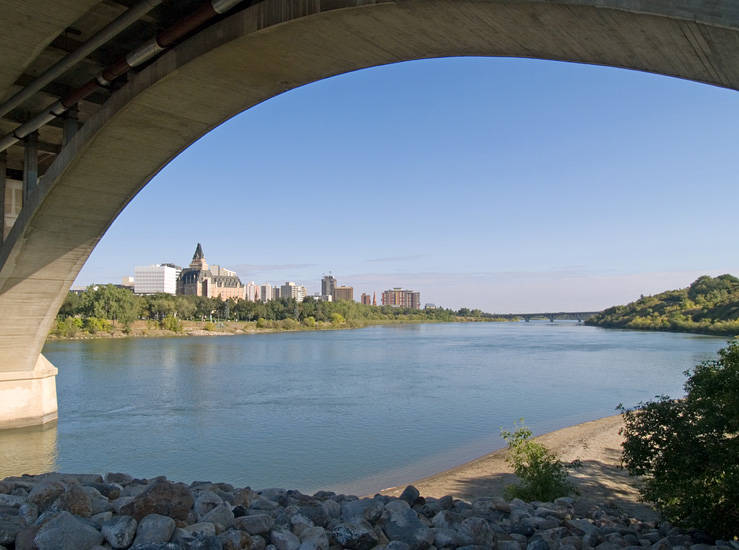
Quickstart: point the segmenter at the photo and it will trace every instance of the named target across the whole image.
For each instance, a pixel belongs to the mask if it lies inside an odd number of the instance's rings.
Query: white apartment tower
[[[176,294],[177,284],[177,270],[170,266],[155,264],[157,265],[135,267],[134,282],[134,292],[137,294],[152,294],[161,293]]]

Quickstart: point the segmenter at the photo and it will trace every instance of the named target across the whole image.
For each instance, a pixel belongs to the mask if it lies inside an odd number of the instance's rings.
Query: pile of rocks
[[[447,496],[439,499],[423,497],[410,485],[399,498],[378,495],[365,499],[322,491],[310,496],[293,490],[275,489],[256,491],[223,483],[196,482],[189,485],[171,482],[162,477],[143,481],[124,474],[78,475],[53,473],[10,478],[0,481],[0,550],[64,550],[117,549],[156,550],[324,550],[346,548],[354,550],[384,549],[394,550],[462,548],[466,550],[497,548],[503,550],[582,550],[593,547],[603,550],[619,548],[680,548],[702,550],[715,546],[727,550],[739,550],[739,542],[714,541],[699,533],[687,534],[666,524],[645,523],[596,510],[587,517],[575,517],[572,498],[561,498],[552,503],[507,502],[499,498],[482,498],[469,503]]]

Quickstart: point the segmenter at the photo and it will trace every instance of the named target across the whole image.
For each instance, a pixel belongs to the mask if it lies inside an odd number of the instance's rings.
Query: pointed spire
[[[194,269],[207,270],[208,266],[203,253],[202,247],[200,243],[198,243],[190,265],[190,268]]]
[[[198,243],[193,257],[193,260],[202,260],[204,256],[201,245],[202,244]]]

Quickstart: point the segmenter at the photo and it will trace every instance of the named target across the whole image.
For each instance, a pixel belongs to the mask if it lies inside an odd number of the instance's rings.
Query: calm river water
[[[563,322],[524,323],[448,324],[380,326],[348,331],[310,332],[236,336],[58,342],[47,344],[44,353],[58,368],[59,423],[50,429],[0,432],[0,476],[55,470],[81,472],[123,471],[143,478],[164,474],[171,479],[224,481],[258,488],[277,486],[311,491],[324,488],[363,494],[423,477],[505,446],[498,433],[523,417],[536,434],[612,414],[619,402],[629,406],[658,394],[682,395],[683,371],[703,359],[712,358],[725,339],[683,334],[612,331]]]

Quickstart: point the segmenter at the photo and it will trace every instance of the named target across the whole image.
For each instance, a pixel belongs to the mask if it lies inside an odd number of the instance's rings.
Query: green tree
[[[704,361],[686,373],[689,377],[684,386],[687,396],[677,401],[663,395],[630,411],[621,407],[625,421],[623,451],[623,462],[631,474],[646,477],[642,493],[645,499],[653,503],[666,518],[681,526],[702,528],[717,537],[730,538],[739,535],[739,424],[739,341],[735,340],[719,352],[717,360]]]

